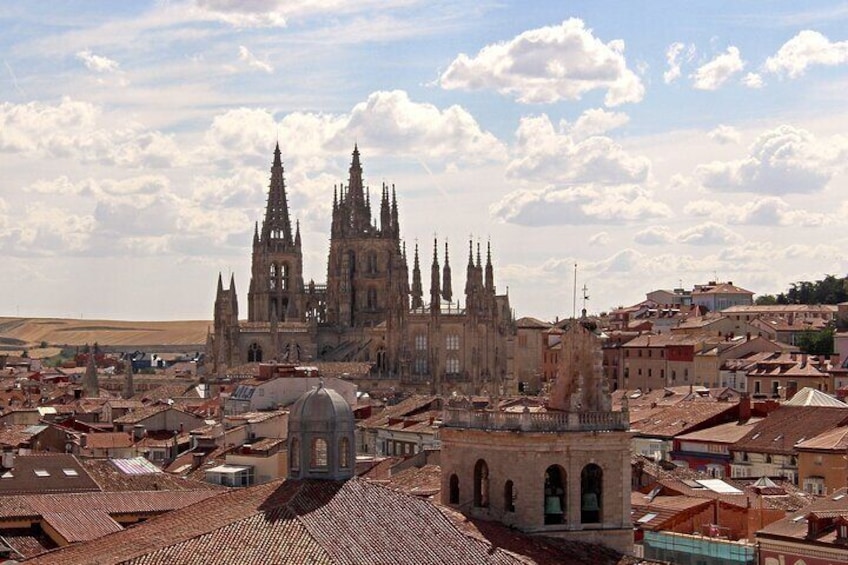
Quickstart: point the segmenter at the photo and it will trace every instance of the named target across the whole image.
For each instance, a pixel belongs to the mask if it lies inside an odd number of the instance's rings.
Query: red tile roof
[[[848,422],[848,408],[809,406],[784,406],[771,413],[731,448],[733,451],[778,454],[793,454],[795,450],[794,446],[805,439],[812,438],[826,431]]]
[[[80,563],[190,564],[231,563],[398,564],[422,565],[429,564],[591,563],[595,565],[620,562],[621,556],[595,549],[591,560],[575,559],[553,542],[528,537],[493,523],[474,523],[474,529],[460,516],[465,525],[460,529],[449,513],[427,502],[357,479],[342,483],[327,481],[294,481],[276,482],[226,493],[156,518],[134,527],[82,544],[73,545],[42,555],[31,562],[58,565]],[[523,547],[533,556],[526,557],[510,552]]]

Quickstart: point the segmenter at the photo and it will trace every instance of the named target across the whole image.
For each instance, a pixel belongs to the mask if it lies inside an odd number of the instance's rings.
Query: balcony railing
[[[460,408],[446,408],[444,412],[443,427],[480,429],[485,430],[543,432],[586,431],[625,431],[629,429],[629,417],[627,412],[498,412],[471,410]]]

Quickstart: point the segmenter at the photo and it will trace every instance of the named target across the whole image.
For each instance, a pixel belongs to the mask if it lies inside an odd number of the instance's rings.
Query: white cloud
[[[805,193],[816,192],[825,187],[848,153],[848,139],[841,137],[818,139],[811,132],[786,125],[782,125],[759,136],[750,149],[748,156],[739,160],[724,162],[718,161],[698,166],[696,172],[704,187],[721,191],[755,192],[771,194]]]
[[[286,0],[252,0],[247,2],[239,0],[195,0],[195,8],[200,16],[204,19],[213,19],[241,28],[270,27],[284,27],[286,23]],[[295,6],[299,2],[290,2]]]
[[[80,252],[86,248],[95,226],[95,220],[89,215],[77,215],[60,208],[42,203],[27,205],[21,220],[14,226],[0,232],[0,248],[6,254],[17,256],[59,256]]]
[[[757,89],[764,87],[765,84],[761,75],[757,73],[747,73],[742,80],[742,84],[748,88]]]
[[[825,36],[818,32],[810,30],[803,30],[783,45],[774,56],[768,58],[765,63],[764,68],[769,72],[795,78],[802,76],[808,67],[814,65],[824,65],[831,66],[843,64],[848,62],[848,41],[832,42]]]
[[[530,226],[596,224],[611,224],[671,216],[671,211],[666,205],[655,201],[647,190],[635,185],[606,186],[600,185],[586,185],[578,187],[557,188],[552,186],[541,190],[527,189],[512,191],[490,207],[490,214],[505,222]]]
[[[602,231],[595,234],[590,237],[588,241],[590,245],[602,247],[608,245],[611,241],[610,235],[606,232]]]
[[[666,245],[677,243],[701,246],[730,244],[741,240],[740,236],[722,225],[715,222],[706,222],[681,231],[676,233],[666,226],[651,226],[638,232],[634,236],[634,242],[644,245]]]
[[[32,157],[45,157],[77,159],[86,164],[96,163],[126,167],[167,167],[183,163],[185,158],[173,137],[129,121],[119,123],[115,128],[111,117],[104,116],[101,108],[91,103],[76,101],[66,97],[57,105],[34,102],[26,104],[14,104],[7,102],[0,105],[0,152],[19,153]]]
[[[76,57],[83,62],[88,69],[100,73],[111,73],[119,70],[119,63],[116,61],[103,56],[93,54],[90,50],[84,50],[76,53]]]
[[[668,65],[668,69],[663,75],[663,79],[666,84],[670,84],[676,81],[681,75],[681,65],[684,60],[687,62],[691,61],[695,54],[695,46],[691,44],[687,47],[684,43],[678,42],[670,44],[666,51],[666,60]]]
[[[634,241],[644,245],[657,245],[668,244],[674,241],[674,236],[670,228],[663,226],[651,226],[638,232],[634,236]]]
[[[646,182],[650,173],[650,161],[642,156],[632,156],[609,137],[593,136],[580,140],[575,138],[571,132],[579,131],[580,119],[573,129],[562,123],[557,131],[546,115],[522,118],[517,130],[512,159],[507,168],[507,177],[549,183],[596,183],[617,184]]]
[[[301,169],[316,172],[325,169],[328,156],[350,150],[355,140],[370,155],[390,155],[418,159],[436,160],[441,163],[478,163],[501,159],[507,150],[494,135],[484,130],[466,110],[456,105],[441,110],[433,104],[413,102],[405,91],[378,91],[369,95],[366,101],[356,104],[349,114],[336,115],[296,112],[287,115],[278,122],[268,110],[241,108],[216,116],[206,136],[206,146],[201,153],[217,155],[223,162],[250,157],[266,157],[269,153],[269,140],[278,135],[286,158],[296,162]]]
[[[605,44],[593,35],[580,19],[572,18],[557,26],[551,26],[525,31],[511,40],[485,46],[473,58],[461,53],[440,77],[439,83],[443,88],[471,90],[494,89],[502,94],[513,96],[521,103],[551,103],[563,100],[578,100],[586,93],[597,89],[606,90],[605,101],[606,106],[616,106],[624,103],[641,101],[644,96],[644,87],[639,78],[626,64],[623,40],[614,40]]]
[[[721,124],[706,134],[711,139],[721,144],[738,143],[741,139],[741,133],[734,127]]]
[[[242,45],[243,46],[239,46],[239,60],[247,64],[249,68],[265,72],[269,74],[273,73],[274,69],[272,65],[264,61],[259,60],[255,56],[247,47]]]
[[[828,215],[795,208],[781,198],[772,196],[765,196],[739,205],[729,206],[725,203],[715,201],[699,200],[688,203],[684,208],[684,212],[690,215],[700,217],[708,217],[714,220],[731,224],[744,225],[801,227],[818,227],[829,223],[831,219]]]
[[[599,135],[623,126],[629,122],[629,115],[619,112],[610,112],[599,108],[597,109],[589,109],[584,112],[570,129],[570,133],[574,139],[579,140],[592,136]]]
[[[675,239],[681,243],[689,245],[721,245],[738,242],[742,239],[739,235],[720,224],[713,222],[707,222],[682,231],[676,235]]]
[[[745,67],[745,63],[741,58],[740,53],[738,48],[734,46],[729,46],[726,52],[717,56],[707,63],[698,68],[691,76],[693,80],[693,87],[700,90],[716,90],[736,74],[742,71]]]

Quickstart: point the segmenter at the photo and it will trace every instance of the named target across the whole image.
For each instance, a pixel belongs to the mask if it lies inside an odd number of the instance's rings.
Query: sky
[[[585,306],[592,314],[639,302],[651,290],[728,280],[757,294],[784,292],[792,282],[845,274],[848,213],[848,2],[766,2],[362,0],[175,0],[152,2],[5,2],[0,10],[0,315],[151,320],[211,319],[217,275],[234,276],[245,312],[254,221],[262,220],[275,142],[282,150],[291,215],[302,227],[305,279],[325,282],[333,186],[346,181],[353,145],[358,143],[366,182],[377,200],[382,182],[396,185],[402,233],[410,255],[418,242],[424,267],[431,263],[433,238],[450,243],[455,288],[463,288],[468,241],[492,246],[497,292],[508,292],[516,315],[552,320]]]

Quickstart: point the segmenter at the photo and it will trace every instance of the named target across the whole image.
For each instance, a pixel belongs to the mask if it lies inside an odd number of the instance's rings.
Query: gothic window
[[[377,301],[377,292],[376,288],[369,287],[367,291],[367,310],[377,310],[378,306]]]
[[[288,264],[284,264],[279,267],[279,276],[280,280],[279,285],[282,290],[289,290],[289,282],[290,270]]]
[[[446,336],[446,350],[459,350],[459,336],[455,334],[451,334]]]
[[[601,516],[603,484],[603,473],[601,468],[595,464],[589,464],[584,467],[581,473],[581,523],[597,523],[601,522]]]
[[[370,274],[378,274],[378,261],[376,252],[370,251],[367,256],[367,272]]]
[[[300,466],[300,443],[298,439],[294,438],[291,443],[290,450],[290,466],[292,470],[299,470]]]
[[[278,269],[277,265],[272,263],[270,266],[269,279],[269,288],[274,291],[277,287],[278,275]]]
[[[427,373],[428,368],[427,359],[423,357],[416,358],[414,363],[415,373],[421,375]]]
[[[311,451],[311,459],[310,466],[313,468],[326,468],[328,465],[328,450],[327,441],[322,438],[316,438],[312,440]]]
[[[338,451],[339,468],[348,468],[350,465],[350,460],[349,456],[350,444],[348,437],[343,437],[339,439]]]
[[[565,520],[566,497],[565,486],[565,481],[566,475],[563,468],[557,465],[552,465],[545,470],[544,493],[544,506],[543,508],[545,524],[562,524]]]
[[[506,480],[504,487],[504,510],[507,512],[515,512],[515,508],[514,504],[516,497],[513,480]]]
[[[419,351],[425,351],[427,348],[427,334],[418,334],[415,338],[415,349]]]
[[[262,348],[258,344],[254,342],[249,346],[248,351],[248,362],[262,362]]]
[[[459,480],[457,474],[451,474],[449,481],[449,504],[459,504],[460,495],[459,486]]]
[[[459,374],[460,370],[460,364],[458,359],[454,357],[451,357],[446,360],[446,374]]]
[[[474,473],[474,505],[477,507],[489,507],[489,472],[488,467],[485,461],[481,459],[476,463]]]

